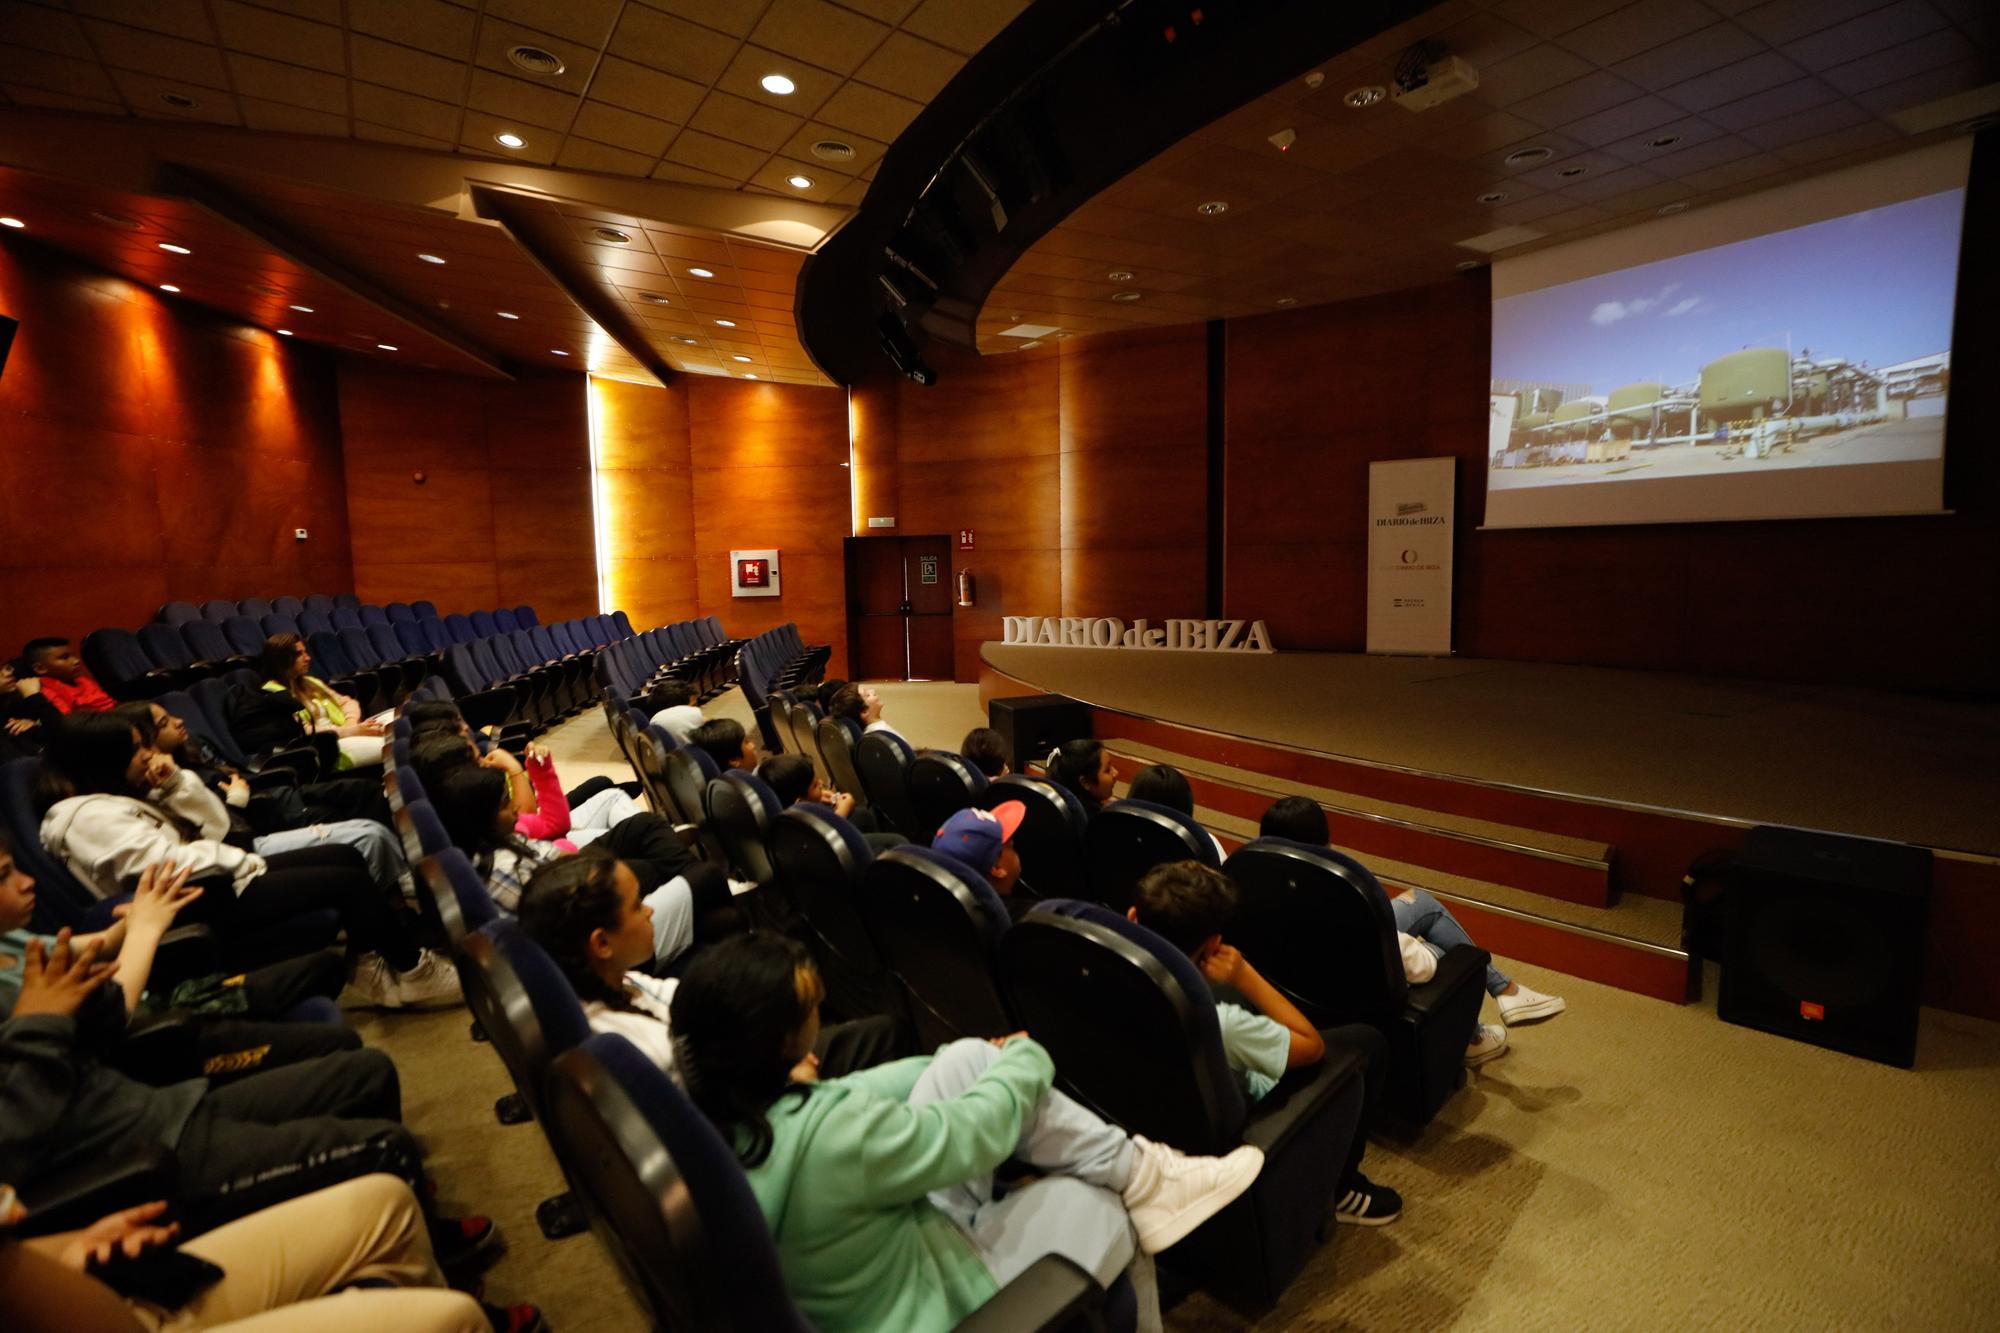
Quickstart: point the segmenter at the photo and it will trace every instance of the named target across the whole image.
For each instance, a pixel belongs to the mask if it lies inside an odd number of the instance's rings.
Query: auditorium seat
[[[84,635],[80,645],[80,655],[92,674],[107,693],[120,700],[145,699],[183,683],[183,677],[177,672],[156,666],[132,631],[107,626]]]
[[[212,599],[203,603],[200,608],[202,618],[215,623],[220,623],[240,613],[237,603],[221,599]]]
[[[858,1018],[877,1013],[903,1017],[899,987],[887,970],[860,914],[857,896],[865,873],[874,855],[859,830],[825,806],[801,803],[786,810],[771,822],[767,843],[779,887],[793,912],[802,918],[811,933],[810,941],[828,990],[827,1007],[834,1018]]]
[[[1019,801],[1025,808],[1024,818],[1012,841],[1023,868],[1014,892],[1040,898],[1089,897],[1085,871],[1084,838],[1089,819],[1074,793],[1056,782],[1021,774],[1010,774],[987,784],[974,803],[987,811],[1006,801]]]
[[[1085,873],[1089,890],[1087,896],[1122,913],[1133,905],[1133,892],[1144,875],[1156,866],[1190,859],[1220,870],[1221,863],[1210,834],[1192,819],[1171,808],[1153,803],[1126,799],[1111,802],[1089,819],[1085,832]]]
[[[309,594],[303,600],[303,607],[305,612],[314,612],[330,615],[337,605],[332,597],[324,594]]]
[[[915,1031],[916,1049],[926,1051],[961,1037],[996,1037],[1017,1029],[1001,996],[996,975],[997,949],[1010,921],[1005,905],[979,872],[950,856],[913,844],[887,849],[866,868],[858,898],[864,922],[884,964],[902,984]]]
[[[828,716],[820,719],[816,729],[819,752],[822,756],[835,789],[855,797],[857,805],[867,809],[869,801],[854,760],[854,749],[862,736],[862,728],[853,719]]]
[[[916,753],[900,735],[879,731],[863,735],[854,748],[853,763],[866,795],[866,802],[889,831],[898,832],[918,842],[928,843],[937,826],[925,827],[910,799],[909,770]]]
[[[273,604],[268,600],[260,597],[248,597],[240,600],[237,605],[240,614],[259,619],[274,612]]]
[[[521,1123],[541,1111],[544,1083],[551,1060],[590,1036],[589,1024],[571,984],[548,955],[511,920],[495,919],[459,938],[456,951],[468,1008],[512,1077],[518,1093],[500,1099],[494,1108],[501,1123]]]
[[[1464,1052],[1478,1024],[1489,953],[1465,944],[1446,950],[1431,981],[1415,986],[1406,982],[1389,898],[1371,871],[1337,851],[1276,838],[1259,838],[1236,851],[1223,867],[1242,895],[1226,938],[1317,1027],[1360,1021],[1381,1030],[1392,1051],[1391,1082],[1384,1097],[1385,1109],[1410,1126],[1423,1127],[1465,1080]]]
[[[414,865],[453,846],[440,817],[427,800],[406,798],[402,809],[395,816],[395,830],[403,844],[406,860]],[[399,774],[399,783],[404,779]]]
[[[722,770],[707,752],[693,746],[679,746],[664,751],[660,761],[662,777],[680,824],[692,826],[706,851],[720,856],[721,850],[710,827],[706,801],[708,785],[721,776]]]
[[[767,784],[753,774],[731,769],[708,782],[705,795],[708,824],[732,868],[733,875],[761,886],[770,883],[775,873],[764,841],[770,824],[783,809],[778,797]]]
[[[271,600],[272,610],[277,613],[290,616],[296,619],[304,609],[304,605],[300,598],[292,596],[278,596]]]
[[[389,621],[386,611],[381,605],[371,603],[362,605],[358,608],[363,629],[373,625],[387,625]]]
[[[233,651],[240,655],[253,658],[260,653],[266,637],[256,617],[239,613],[223,618],[220,622],[225,636]]]
[[[156,621],[140,627],[135,633],[142,650],[156,669],[167,673],[182,686],[207,673],[196,666],[196,659],[177,626]]]
[[[927,842],[953,813],[976,806],[988,783],[986,776],[956,753],[928,750],[916,755],[911,763],[908,776],[910,802],[917,827],[922,830],[921,840]]]
[[[155,617],[156,622],[176,627],[202,617],[199,608],[189,601],[171,601],[162,605]]]
[[[337,605],[329,615],[335,632],[346,629],[360,629],[364,627],[360,612],[356,607]]]
[[[389,623],[394,624],[413,621],[417,619],[416,613],[409,603],[394,601],[386,605],[385,609]]]
[[[1260,1147],[1267,1159],[1251,1190],[1184,1240],[1156,1257],[1163,1267],[1188,1273],[1219,1293],[1262,1306],[1276,1301],[1325,1236],[1349,1149],[1360,1124],[1363,1090],[1360,1061],[1351,1053],[1330,1053],[1320,1064],[1292,1072],[1266,1097],[1248,1106],[1225,1060],[1213,996],[1193,961],[1158,935],[1100,905],[1071,899],[1042,903],[1007,931],[999,947],[1001,988],[1012,1014],[1052,1055],[1061,1085],[1123,1128],[1191,1153],[1224,1153],[1245,1142]]]
[[[810,1333],[810,1326],[788,1298],[771,1235],[735,1155],[705,1118],[665,1074],[621,1036],[601,1033],[555,1059],[550,1070],[545,1124],[597,1234],[617,1260],[657,1327],[740,1333]],[[1023,1330],[1131,1329],[1135,1312],[1129,1278],[1116,1283],[1108,1319],[1105,1295],[1090,1276],[1065,1258],[1047,1255],[1017,1277],[958,1327],[1000,1333]]]
[[[333,602],[335,609],[357,609],[361,604],[357,594],[350,592],[344,592],[333,595]]]
[[[522,605],[514,608],[517,621],[521,626],[531,628],[537,626],[541,623],[534,608],[528,605]]]

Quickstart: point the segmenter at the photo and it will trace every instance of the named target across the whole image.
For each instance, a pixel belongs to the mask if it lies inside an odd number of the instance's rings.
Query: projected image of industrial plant
[[[1500,488],[1934,459],[1942,454],[1963,191],[1953,190],[1498,300],[1494,307],[1488,485]]]

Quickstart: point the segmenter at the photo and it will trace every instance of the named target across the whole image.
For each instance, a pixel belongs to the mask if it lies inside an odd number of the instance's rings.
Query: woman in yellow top
[[[339,740],[340,770],[381,764],[384,746],[382,724],[364,719],[358,701],[339,693],[310,673],[310,655],[300,635],[287,632],[269,636],[259,656],[259,666],[265,678],[262,688],[268,692],[289,694],[298,704],[298,720],[306,732],[333,732]]]

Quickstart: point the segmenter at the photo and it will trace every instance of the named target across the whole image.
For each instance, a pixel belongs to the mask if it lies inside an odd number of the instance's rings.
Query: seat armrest
[[[1319,1064],[1290,1071],[1278,1086],[1252,1107],[1241,1136],[1241,1142],[1260,1148],[1269,1160],[1282,1152],[1293,1136],[1313,1117],[1318,1108],[1336,1098],[1348,1083],[1362,1077],[1362,1059],[1355,1051],[1329,1051]]]
[[[17,1236],[30,1237],[83,1228],[110,1214],[147,1202],[173,1198],[177,1174],[174,1156],[162,1146],[145,1145],[44,1177],[18,1191],[28,1215],[11,1229]]]
[[[1485,971],[1491,956],[1487,951],[1470,945],[1457,945],[1448,949],[1438,961],[1437,969],[1432,979],[1420,985],[1412,985],[1407,988],[1406,1012],[1422,1017],[1446,1005],[1468,984],[1483,987]]]
[[[197,1027],[188,1014],[177,1012],[135,1019],[113,1051],[107,1052],[107,1063],[133,1079],[155,1087],[161,1087],[199,1076],[201,1063],[197,1050]]]
[[[1016,1333],[1023,1330],[1073,1330],[1100,1329],[1104,1293],[1093,1278],[1070,1259],[1051,1254],[1043,1256],[955,1326],[959,1333]]]
[[[197,923],[174,927],[163,935],[156,949],[150,975],[150,988],[159,993],[169,992],[178,983],[194,978],[218,974],[225,970],[221,944],[212,926]]]

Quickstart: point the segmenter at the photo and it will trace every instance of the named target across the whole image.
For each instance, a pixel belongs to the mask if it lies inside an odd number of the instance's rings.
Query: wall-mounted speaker
[[[989,725],[1003,738],[1010,765],[1015,772],[1023,772],[1027,763],[1041,763],[1056,746],[1068,740],[1092,736],[1092,728],[1088,705],[1079,701],[1055,694],[996,698],[989,702]]]
[[[1732,866],[1728,904],[1728,934],[1717,1011],[1727,1021],[1905,1068],[1913,1065],[1932,869],[1930,850],[1904,844],[1773,827],[1753,829]]]

